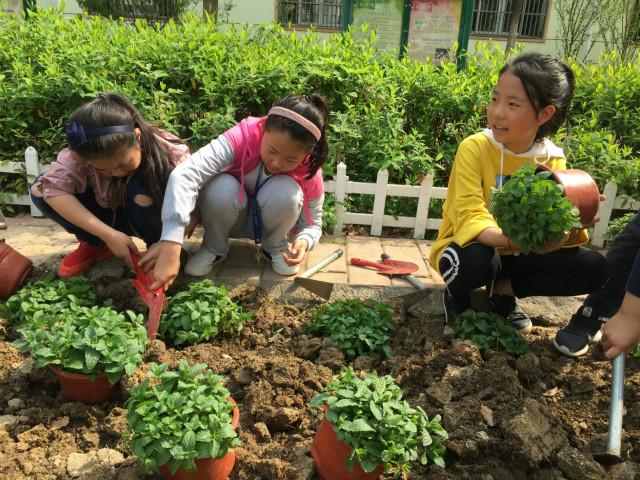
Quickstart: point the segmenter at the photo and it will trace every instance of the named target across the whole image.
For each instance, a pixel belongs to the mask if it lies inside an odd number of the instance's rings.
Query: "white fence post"
[[[335,209],[337,221],[333,231],[333,235],[341,235],[343,228],[345,211],[344,204],[346,193],[346,183],[348,179],[346,172],[346,165],[341,161],[337,167],[335,191]]]
[[[382,232],[384,212],[386,201],[388,178],[389,175],[387,170],[379,170],[377,176],[376,187],[374,199],[374,203],[372,215],[373,215],[372,220],[370,234],[374,236],[381,236]]]
[[[591,242],[594,246],[603,247],[604,243],[604,235],[607,231],[609,223],[616,199],[617,189],[617,184],[614,182],[608,182],[605,186],[603,193],[606,197],[604,201],[600,203],[599,211],[600,217],[599,221],[594,225]]]
[[[432,193],[433,179],[433,174],[429,174],[424,177],[421,183],[415,222],[413,237],[417,239],[425,239],[426,228],[428,217],[428,211]]]
[[[29,146],[25,152],[25,164],[27,175],[27,180],[31,182],[40,175],[41,171],[38,159],[38,153],[34,147]],[[42,212],[35,206],[31,199],[29,194],[30,212],[32,216],[39,217],[43,216]]]

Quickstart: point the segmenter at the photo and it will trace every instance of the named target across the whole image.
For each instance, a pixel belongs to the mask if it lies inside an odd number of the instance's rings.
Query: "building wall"
[[[276,0],[219,0],[219,7],[223,6],[225,2],[231,1],[233,7],[227,18],[220,19],[229,23],[242,24],[246,23],[250,24],[271,23],[276,20]],[[553,1],[552,4],[552,11],[549,17],[545,39],[541,41],[526,41],[520,42],[524,47],[524,51],[538,51],[557,56],[560,52],[559,29],[559,24],[557,16],[553,10]],[[473,51],[477,42],[485,42],[490,40],[504,49],[506,45],[506,39],[491,39],[487,37],[471,37],[469,43],[469,49]],[[82,14],[82,11],[75,0],[65,0],[65,14],[70,15]],[[604,49],[603,42],[597,42],[592,49],[586,60],[596,62]],[[59,8],[62,0],[36,0],[38,7],[45,8],[52,7]],[[320,32],[318,34],[320,40],[330,38],[335,32]],[[203,11],[202,1],[199,1],[194,10],[201,16]],[[17,1],[21,10],[22,0]],[[298,34],[303,35],[305,31],[298,31]],[[17,0],[4,0],[15,3]]]

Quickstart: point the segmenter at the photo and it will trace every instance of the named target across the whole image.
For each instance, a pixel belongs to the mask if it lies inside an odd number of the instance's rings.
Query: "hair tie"
[[[135,127],[131,125],[112,126],[85,130],[81,125],[76,125],[75,121],[65,125],[65,132],[69,148],[72,150],[76,149],[87,142],[87,138],[90,138],[114,133],[133,132],[135,131]]]
[[[273,115],[278,115],[293,121],[301,126],[311,133],[318,142],[321,137],[321,132],[319,128],[312,122],[305,117],[292,110],[283,107],[277,106],[271,108],[268,113],[268,116]]]
[[[99,100],[103,100],[108,101],[108,97],[103,93],[101,93],[97,95],[97,99]]]

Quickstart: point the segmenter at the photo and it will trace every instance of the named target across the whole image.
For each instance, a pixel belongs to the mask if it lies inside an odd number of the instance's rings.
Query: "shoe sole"
[[[94,263],[108,259],[114,256],[113,252],[109,251],[109,252],[103,254],[90,260],[77,264],[73,267],[65,267],[61,264],[58,271],[59,276],[63,278],[69,278],[82,275],[89,270]]]
[[[600,330],[591,338],[587,345],[581,349],[575,352],[571,352],[566,346],[558,345],[555,338],[553,340],[553,344],[557,351],[567,356],[572,357],[577,357],[583,355],[588,351],[589,345],[597,342],[601,340],[602,334]]]
[[[515,329],[515,331],[521,334],[525,334],[529,333],[532,329],[532,324],[530,321],[529,324],[524,327],[520,329]]]

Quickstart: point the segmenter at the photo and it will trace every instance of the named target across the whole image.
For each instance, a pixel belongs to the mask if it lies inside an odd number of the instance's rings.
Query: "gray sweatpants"
[[[241,201],[239,201],[241,190],[240,182],[230,174],[220,173],[210,180],[199,193],[199,208],[205,230],[202,245],[216,255],[227,255],[230,249],[229,238],[254,238],[251,208],[251,199],[246,191]],[[262,248],[274,257],[287,248],[289,233],[296,223],[303,207],[303,192],[295,180],[287,175],[274,176],[259,189],[257,197],[258,210],[262,224]]]

